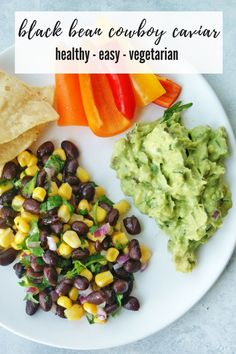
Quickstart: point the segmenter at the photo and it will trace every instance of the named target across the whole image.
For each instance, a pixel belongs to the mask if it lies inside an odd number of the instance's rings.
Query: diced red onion
[[[121,265],[122,265],[128,261],[130,257],[128,256],[130,255],[124,255],[122,254],[117,257],[117,262]]]
[[[54,241],[53,237],[48,236],[47,239],[48,246],[51,251],[55,251],[57,250],[57,246],[55,240]]]
[[[98,308],[97,313],[97,318],[100,320],[106,320],[107,319],[107,315],[105,311],[101,308]]]
[[[31,248],[35,248],[40,246],[40,241],[36,241],[34,242],[28,242],[28,247]]]
[[[81,295],[80,294],[79,299],[80,303],[83,304],[86,302],[86,297]]]
[[[38,293],[38,289],[35,287],[31,287],[27,289],[27,293],[37,294]]]
[[[96,230],[95,230],[93,234],[95,238],[96,237],[101,237],[109,233],[110,229],[110,227],[109,223],[107,223],[103,225]]]
[[[113,265],[113,269],[116,270],[120,269],[122,266],[122,264],[116,263]]]
[[[216,210],[215,210],[212,215],[213,219],[217,220],[218,219],[220,215],[220,211]]]
[[[90,286],[85,290],[80,290],[79,293],[81,296],[86,297],[87,296],[93,291],[91,287]]]

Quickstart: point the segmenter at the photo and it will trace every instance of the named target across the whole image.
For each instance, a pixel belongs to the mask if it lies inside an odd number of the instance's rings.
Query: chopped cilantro
[[[22,182],[20,178],[19,180],[16,180],[13,182],[15,187],[18,189],[22,186]]]
[[[94,315],[90,314],[91,313],[86,313],[86,317],[89,323],[90,324],[94,324]]]
[[[187,109],[192,106],[192,103],[184,104],[186,105],[181,105],[182,101],[178,101],[178,102],[174,104],[174,105],[169,108],[165,110],[162,121],[160,122],[162,123],[167,121],[171,118],[174,113],[177,113],[182,112],[182,111]]]
[[[40,240],[40,235],[38,226],[37,221],[32,221],[31,224],[31,229],[29,233],[29,236],[27,240],[28,245],[32,242],[39,242]],[[39,257],[43,255],[44,251],[42,247],[40,246],[36,247],[29,247],[33,255]]]
[[[63,204],[66,205],[69,209],[71,216],[73,214],[75,209],[74,206],[65,199],[63,199]]]
[[[99,254],[96,254],[89,256],[85,264],[86,267],[90,267],[92,265],[96,263],[99,263],[105,261],[106,259],[105,257]]]
[[[112,313],[112,317],[116,316],[120,311],[120,310],[122,306],[123,294],[116,294],[116,302],[118,306],[118,307],[115,312]]]
[[[125,247],[126,249],[126,247],[128,243],[122,244],[120,242],[116,242],[114,245],[116,249],[117,248],[119,250],[123,250]]]
[[[110,206],[111,208],[114,204],[115,203],[111,201],[107,196],[104,195],[102,196],[98,199],[98,202],[103,202]]]
[[[97,213],[98,201],[94,204],[93,211],[93,218],[95,222],[95,224],[98,224],[97,217]]]
[[[99,226],[95,225],[89,228],[89,232],[93,234],[94,232],[95,231],[99,228],[97,227]]]
[[[23,257],[22,258],[20,261],[21,264],[25,267],[29,267],[31,264],[30,260],[30,256],[28,255]]]
[[[23,193],[29,197],[31,197],[31,196],[36,185],[38,173],[37,171],[36,173],[32,179],[27,183],[25,185],[23,189]]]
[[[67,272],[65,276],[66,278],[71,279],[77,275],[79,275],[83,269],[86,269],[86,266],[84,264],[77,260],[75,260],[74,262],[73,260],[73,265],[74,265],[73,269]]]
[[[60,173],[64,166],[65,162],[57,155],[51,155],[45,164],[45,167],[48,168],[52,168],[55,172],[56,174]]]
[[[25,301],[28,300],[37,304],[40,302],[33,296],[35,295],[30,292],[26,294],[23,300]]]
[[[55,208],[61,206],[63,201],[61,196],[57,195],[56,195],[48,198],[47,201],[41,204],[40,211],[41,213],[45,213],[50,210]]]
[[[78,214],[85,216],[88,215],[88,210],[86,209],[81,209],[83,210],[79,210]]]

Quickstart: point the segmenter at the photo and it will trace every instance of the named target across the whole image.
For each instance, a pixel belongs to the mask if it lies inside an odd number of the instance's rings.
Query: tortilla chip
[[[11,160],[12,160],[20,153],[29,147],[38,137],[38,136],[42,131],[45,127],[45,125],[40,125],[40,126],[32,128],[19,136],[15,139],[10,142],[4,143],[5,144],[0,144],[0,165],[4,165],[6,163]],[[0,167],[0,173],[1,171],[1,166]]]
[[[0,144],[12,141],[24,133],[39,125],[58,119],[58,114],[44,99],[43,101],[37,93],[28,86],[19,80],[3,72],[0,72]],[[29,138],[29,133],[27,135]],[[33,137],[31,139],[32,142]]]
[[[42,99],[49,103],[52,106],[54,106],[55,90],[54,86],[40,86],[38,87],[32,87],[32,90],[37,93],[40,97]]]

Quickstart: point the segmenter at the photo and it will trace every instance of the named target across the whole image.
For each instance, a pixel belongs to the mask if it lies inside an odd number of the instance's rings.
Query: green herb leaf
[[[45,164],[46,169],[47,168],[51,168],[54,169],[56,174],[60,173],[62,170],[64,166],[65,162],[57,155],[51,155]]]
[[[100,254],[96,254],[89,256],[85,264],[86,267],[90,267],[92,264],[99,263],[106,260],[106,258]]]
[[[57,207],[60,207],[62,205],[63,201],[62,197],[58,195],[56,195],[48,198],[46,202],[42,203],[40,207],[40,212],[42,213],[46,213],[48,211]]]
[[[29,286],[29,282],[28,282],[26,277],[25,277],[20,281],[19,280],[18,284],[23,287],[28,287]]]
[[[112,317],[115,317],[120,311],[122,306],[123,294],[116,294],[116,302],[118,306],[117,310],[116,311],[112,313]]]
[[[98,183],[97,185],[94,181],[90,181],[90,182],[93,187],[98,187]]]
[[[25,185],[23,189],[23,193],[29,197],[31,197],[31,196],[36,185],[38,173],[37,171],[36,173],[32,179],[27,183]]]
[[[65,199],[63,199],[63,204],[66,205],[69,209],[71,216],[73,214],[75,209],[74,206]]]
[[[114,202],[112,202],[106,195],[102,195],[104,196],[99,197],[98,202],[103,202],[110,206],[111,208],[114,204]]]
[[[88,215],[88,210],[86,209],[82,209],[84,210],[79,210],[78,214],[85,216]]]
[[[27,242],[28,246],[31,242],[39,242],[40,240],[40,234],[38,226],[37,221],[32,221],[31,224],[31,229],[29,233],[29,237],[28,237]],[[33,255],[39,257],[43,255],[44,251],[42,247],[38,246],[39,247],[29,247]]]
[[[98,224],[97,217],[97,213],[98,201],[94,204],[93,209],[93,218],[96,225]]]
[[[34,294],[33,294],[30,292],[28,292],[25,296],[23,300],[25,301],[28,300],[33,302],[37,304],[40,302],[36,299],[35,300]]]
[[[13,182],[15,187],[18,189],[22,186],[22,182],[20,178],[19,180],[16,180]]]
[[[96,225],[93,226],[89,228],[89,232],[93,234],[95,230],[96,231],[99,227]]]
[[[65,276],[66,278],[71,279],[77,275],[79,275],[83,269],[86,269],[86,266],[84,264],[77,260],[75,260],[74,262],[73,260],[73,265],[74,265],[73,269],[67,272]]]
[[[86,317],[89,323],[90,324],[94,324],[94,315],[90,314],[91,313],[86,313]]]
[[[126,247],[128,243],[122,244],[120,242],[116,242],[114,246],[116,247],[114,248],[117,248],[119,250],[123,250],[125,247],[126,249]]]
[[[25,267],[29,267],[31,264],[30,260],[30,256],[28,255],[23,257],[22,258],[20,261],[21,264]]]
[[[165,110],[162,121],[161,121],[162,123],[165,122],[171,118],[174,113],[177,113],[182,112],[182,111],[187,109],[192,106],[192,103],[184,104],[186,105],[181,105],[182,101],[179,101],[172,106],[166,110]]]

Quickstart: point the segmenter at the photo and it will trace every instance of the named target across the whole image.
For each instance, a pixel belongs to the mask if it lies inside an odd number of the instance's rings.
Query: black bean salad
[[[22,151],[14,161],[9,162],[4,166],[0,182],[0,265],[8,265],[18,259],[13,267],[21,285],[26,288],[26,313],[33,316],[40,307],[43,311],[53,310],[57,316],[71,320],[78,320],[85,315],[90,323],[105,323],[110,315],[115,316],[122,307],[134,311],[139,310],[140,305],[138,299],[131,295],[134,282],[134,273],[145,269],[151,256],[151,251],[136,239],[129,240],[127,234],[138,235],[141,231],[140,223],[135,216],[123,217],[129,210],[129,203],[123,199],[115,205],[107,196],[104,188],[92,181],[87,171],[78,165],[79,150],[71,141],[62,141],[61,148],[55,149],[53,143],[49,141],[44,143],[38,148],[36,157],[31,151]]]

